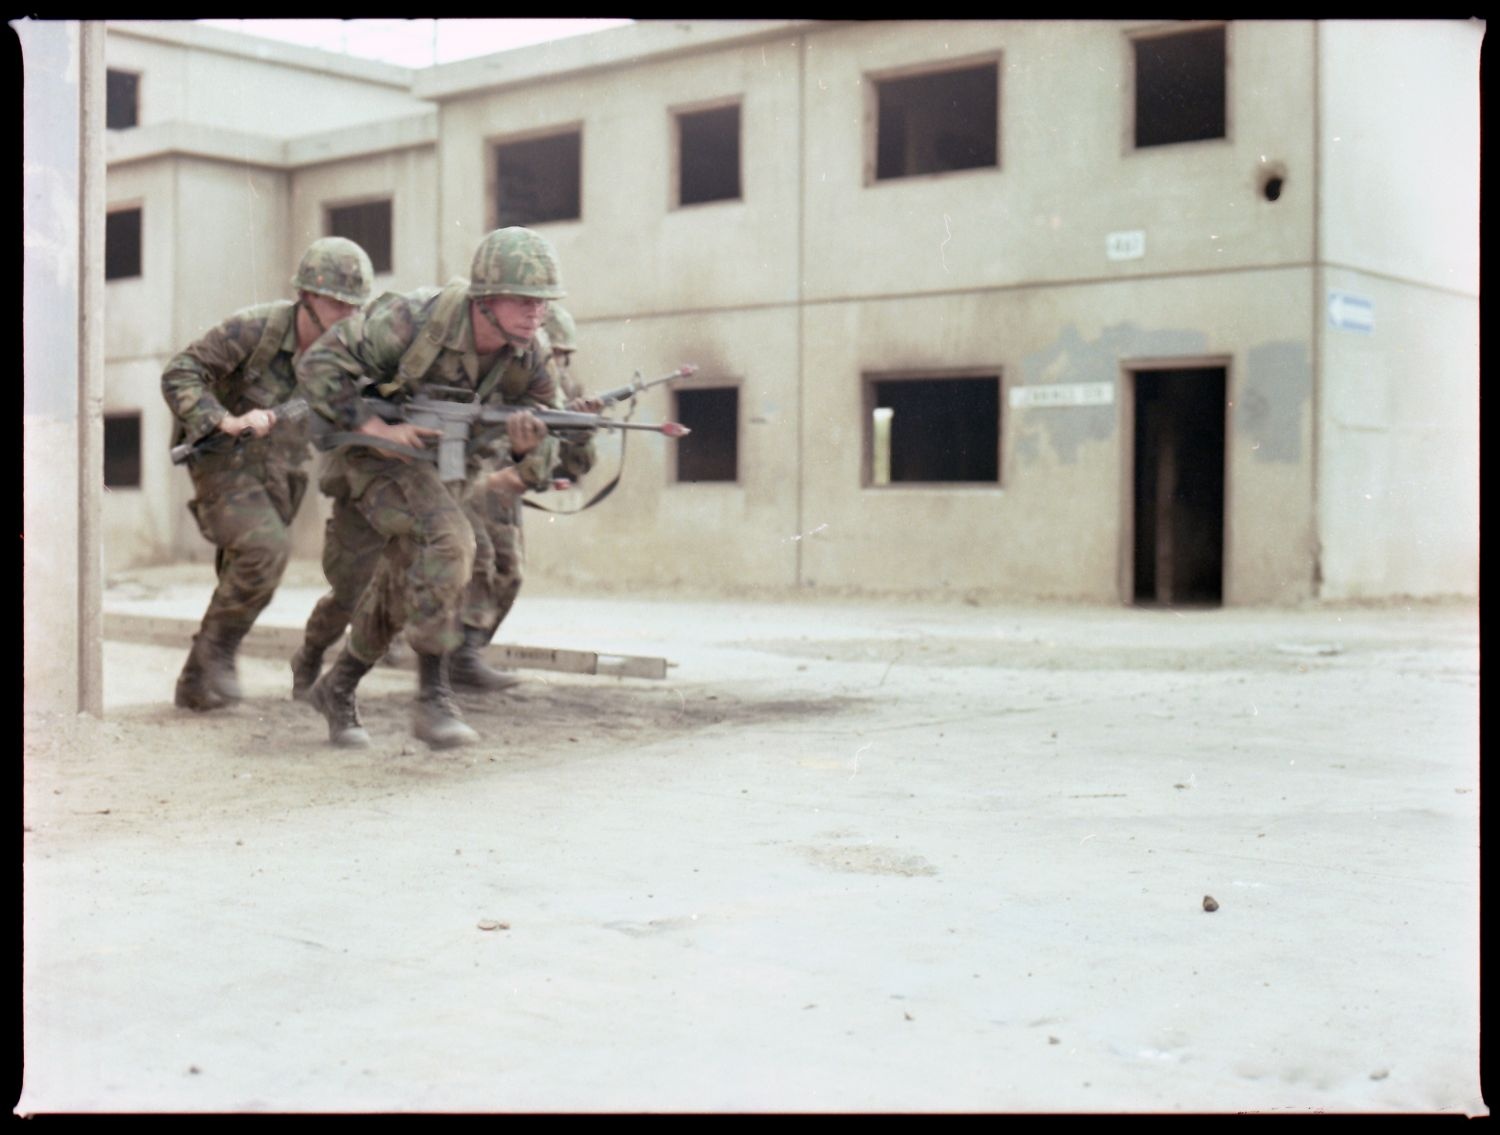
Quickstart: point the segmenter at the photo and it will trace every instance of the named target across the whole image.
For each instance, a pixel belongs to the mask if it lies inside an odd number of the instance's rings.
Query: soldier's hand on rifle
[[[513,496],[518,496],[525,492],[528,487],[523,480],[515,467],[510,466],[489,474],[487,481],[487,487],[493,490]]]
[[[277,415],[272,411],[264,409],[254,409],[243,415],[226,414],[217,427],[220,431],[232,437],[240,437],[247,431],[257,438],[264,438],[274,426]]]
[[[414,449],[425,448],[423,438],[441,438],[442,430],[405,423],[388,423],[373,415],[363,423],[355,432],[382,439]],[[408,464],[413,459],[395,452],[389,455]]]
[[[526,410],[518,410],[507,417],[505,423],[512,455],[517,458],[524,457],[539,446],[548,433],[546,425],[532,413]]]
[[[600,398],[590,395],[582,395],[573,399],[567,403],[566,409],[570,411],[594,414],[600,414],[604,408],[604,403]]]

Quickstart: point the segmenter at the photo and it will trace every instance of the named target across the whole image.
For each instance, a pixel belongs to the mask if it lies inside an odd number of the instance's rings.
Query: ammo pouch
[[[285,478],[271,478],[266,485],[268,495],[285,525],[291,525],[305,496],[309,483],[309,476],[299,470],[287,471]]]

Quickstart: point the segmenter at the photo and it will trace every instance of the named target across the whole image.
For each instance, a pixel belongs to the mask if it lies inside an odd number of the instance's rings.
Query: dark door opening
[[[1223,594],[1225,424],[1226,371],[1223,367],[1194,369],[1142,371],[1135,374],[1134,519],[1134,602],[1143,605],[1221,605]]]

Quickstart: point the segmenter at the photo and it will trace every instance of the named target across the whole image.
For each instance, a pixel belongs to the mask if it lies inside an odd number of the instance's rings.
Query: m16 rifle
[[[464,480],[467,474],[467,445],[476,426],[502,424],[515,413],[528,410],[552,430],[625,429],[648,430],[673,438],[684,437],[691,431],[677,422],[636,423],[614,419],[598,414],[510,405],[485,406],[475,401],[473,392],[458,388],[435,385],[424,387],[418,395],[401,403],[366,398],[365,405],[385,422],[410,424],[440,431],[436,449],[415,449],[365,435],[343,433],[330,435],[320,443],[327,449],[340,444],[363,445],[422,460],[436,460],[440,479],[445,482]]]
[[[173,465],[184,464],[199,454],[226,452],[242,442],[255,436],[253,429],[246,428],[233,437],[216,429],[194,441],[181,443],[170,450]],[[308,417],[309,409],[307,402],[301,398],[293,398],[280,404],[265,409],[273,415],[273,430],[304,421]]]

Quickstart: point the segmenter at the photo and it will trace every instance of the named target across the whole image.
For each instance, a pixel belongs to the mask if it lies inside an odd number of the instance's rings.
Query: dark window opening
[[[134,412],[126,414],[105,415],[104,422],[104,484],[106,488],[128,488],[139,487],[141,483],[141,413]]]
[[[1135,40],[1135,144],[1137,148],[1226,137],[1226,61],[1225,28],[1219,27]]]
[[[872,484],[951,482],[999,483],[1000,387],[998,376],[968,378],[880,380],[873,382],[872,446]]]
[[[741,196],[740,173],[740,109],[738,105],[679,115],[679,204],[686,205],[719,200],[737,199]]]
[[[105,280],[138,277],[142,275],[142,209],[134,208],[107,213],[105,232]]]
[[[359,244],[370,257],[375,273],[388,273],[392,271],[392,201],[385,200],[347,206],[331,207],[327,210],[327,235],[342,237]]]
[[[674,443],[677,463],[676,479],[680,482],[735,482],[738,478],[737,446],[739,389],[734,387],[676,391],[676,419],[693,432]]]
[[[1135,387],[1134,522],[1134,601],[1138,604],[1219,604],[1222,600],[1223,575],[1226,372],[1222,367],[1137,373]]]
[[[998,66],[992,63],[978,67],[902,78],[876,81],[877,113],[876,176],[878,180],[998,165]]]
[[[106,129],[126,129],[138,126],[138,102],[139,74],[107,69],[106,84]]]
[[[498,227],[523,226],[549,221],[574,220],[581,218],[581,132],[575,132],[498,145],[496,151]]]

